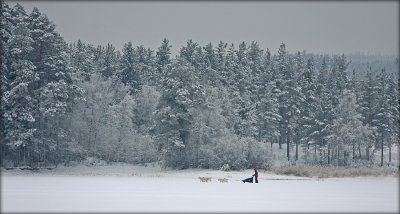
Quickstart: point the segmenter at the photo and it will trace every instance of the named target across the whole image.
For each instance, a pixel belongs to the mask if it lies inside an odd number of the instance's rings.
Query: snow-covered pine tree
[[[299,86],[297,82],[298,77],[302,75],[295,70],[296,69],[293,65],[292,59],[287,52],[286,47],[284,43],[282,43],[278,51],[277,66],[277,72],[281,73],[281,80],[277,82],[278,90],[280,91],[280,95],[278,96],[279,108],[279,112],[282,118],[280,126],[281,141],[285,140],[287,148],[287,157],[290,162],[290,145],[293,140],[293,136],[295,136],[294,131],[297,125],[297,119],[300,113],[299,105],[303,102],[303,98],[304,99]]]
[[[143,68],[142,69],[143,78],[141,78],[142,85],[157,86],[156,75],[157,75],[156,60],[155,52],[149,48],[147,48],[145,53],[146,53],[145,59],[145,63]]]
[[[169,45],[169,40],[165,38],[164,38],[161,45],[156,53],[156,62],[159,73],[161,73],[161,70],[167,65],[171,63],[170,55],[171,53],[171,45]]]
[[[237,134],[241,137],[252,137],[257,135],[255,115],[255,103],[251,103],[251,93],[250,89],[251,85],[251,71],[249,65],[248,57],[247,53],[248,49],[246,42],[242,42],[239,46],[238,50],[234,52],[236,56],[234,59],[237,61],[233,64],[237,66],[233,68],[233,80],[232,85],[233,99],[233,103],[235,106],[236,113],[239,120],[235,125],[235,130]]]
[[[47,164],[47,161],[57,164],[59,160],[58,153],[59,145],[68,141],[68,131],[64,125],[66,113],[69,109],[72,100],[77,92],[77,87],[73,85],[72,81],[71,72],[68,67],[67,62],[68,57],[67,52],[67,46],[61,36],[56,32],[54,24],[43,14],[35,7],[28,18],[28,27],[30,30],[33,41],[32,45],[33,49],[29,55],[29,59],[35,67],[35,72],[39,78],[33,89],[34,97],[37,101],[34,115],[36,132],[34,141],[36,145],[35,150],[31,151],[32,155],[32,161],[35,163]],[[47,151],[51,151],[51,156],[47,155]]]
[[[7,76],[10,72],[8,70],[7,65],[9,65],[8,60],[6,56],[6,44],[10,38],[13,25],[12,26],[11,8],[4,1],[0,1],[0,27],[1,25],[0,32],[0,69],[0,99],[3,99],[5,92],[10,89],[10,84],[8,80]],[[5,129],[5,120],[4,116],[5,112],[5,106],[3,100],[1,100],[0,105],[0,144],[1,154],[3,158],[9,153],[6,146],[5,137],[6,132]]]
[[[312,57],[308,60],[304,71],[304,75],[302,79],[301,85],[302,92],[304,96],[304,101],[301,107],[301,122],[302,136],[300,140],[302,142],[304,157],[306,162],[310,161],[308,158],[309,153],[310,145],[313,145],[318,139],[313,138],[313,134],[316,130],[317,125],[316,122],[316,113],[318,108],[317,103],[316,93],[317,79],[317,75],[315,71],[315,65],[314,58]]]
[[[372,126],[377,127],[377,140],[375,146],[380,149],[380,154],[381,158],[380,162],[380,166],[383,166],[384,162],[384,148],[387,144],[390,139],[391,129],[391,124],[393,124],[393,117],[391,117],[390,100],[390,96],[388,93],[388,82],[387,84],[388,77],[384,67],[377,76],[378,92],[377,106],[377,110],[376,114],[374,118],[371,122]]]
[[[332,123],[333,117],[333,110],[334,108],[332,102],[332,81],[330,78],[332,77],[329,72],[327,62],[328,59],[324,57],[320,71],[317,76],[316,93],[317,108],[315,114],[316,122],[316,126],[314,132],[310,135],[314,140],[314,154],[313,156],[314,162],[317,162],[317,147],[319,146],[320,151],[325,146],[327,146],[327,163],[330,164],[331,152],[330,144],[326,145],[325,137],[328,135],[327,130],[328,125]],[[324,161],[320,159],[319,161]]]
[[[258,99],[258,92],[257,94],[259,87],[263,84],[261,81],[261,77],[262,73],[266,72],[264,69],[262,59],[263,61],[263,51],[259,46],[257,42],[252,42],[247,53],[248,57],[248,61],[250,70],[250,75],[251,75],[250,79],[251,83],[249,87],[249,89],[251,96],[251,102],[255,103]]]
[[[349,90],[350,88],[350,84],[347,72],[347,69],[349,65],[351,62],[348,61],[344,54],[335,57],[334,60],[335,65],[337,69],[337,71],[336,84],[339,91],[339,94],[343,94],[344,90]]]
[[[118,60],[117,53],[114,46],[111,44],[107,44],[107,45],[104,50],[103,54],[99,55],[102,57],[99,59],[100,71],[104,78],[114,78],[117,74]]]
[[[272,91],[275,85],[270,83],[271,79],[270,73],[266,70],[270,67],[264,67],[264,61],[263,52],[260,48],[257,42],[252,42],[247,53],[248,57],[248,61],[250,70],[250,84],[248,89],[250,97],[251,106],[254,106],[254,110],[255,118],[254,125],[256,130],[252,137],[253,137],[259,141],[263,141],[266,134],[269,138],[274,135],[273,122],[269,116],[273,116],[273,114],[277,112],[271,102],[277,102],[272,100],[277,97],[273,97]],[[266,124],[273,126],[269,126],[270,130],[266,133]],[[267,123],[272,122],[271,125]]]
[[[199,69],[201,69],[200,73],[202,73],[203,84],[206,84],[214,87],[220,84],[220,73],[217,69],[217,60],[216,56],[215,51],[211,43],[209,43],[204,47],[203,48],[203,58],[202,56],[203,66]]]
[[[399,136],[400,130],[399,124],[398,124],[400,119],[399,112],[400,107],[399,98],[399,92],[397,87],[396,84],[397,81],[394,74],[389,74],[388,77],[387,81],[388,85],[387,91],[388,101],[388,106],[390,114],[391,120],[390,119],[389,130],[390,128],[388,143],[389,153],[388,162],[391,163],[392,161],[392,145],[396,145],[399,146]]]
[[[12,9],[6,4],[2,2],[2,18],[1,22],[2,26],[1,31],[2,47],[1,47],[4,54],[0,55],[5,58],[2,62],[2,66],[6,69],[11,66],[12,59],[8,59],[9,55],[7,57],[6,49],[7,43],[13,33],[12,32],[15,27],[19,24],[26,24],[28,16],[23,6],[17,3]],[[3,89],[5,90],[7,85],[16,77],[16,75],[12,68],[9,70],[5,70],[3,78],[4,82]],[[32,45],[30,44],[29,48]]]
[[[375,143],[377,135],[376,132],[377,128],[375,123],[371,122],[375,119],[378,109],[378,96],[379,98],[378,89],[378,85],[376,81],[376,78],[370,66],[367,70],[364,80],[361,85],[362,91],[360,101],[360,112],[362,116],[363,125],[368,125],[372,130],[371,138]],[[370,150],[372,147],[372,143],[366,147],[366,159],[370,161]]]
[[[156,53],[155,63],[156,69],[154,81],[155,81],[155,85],[158,87],[162,85],[162,78],[164,70],[168,64],[169,65],[172,62],[170,58],[171,52],[171,45],[169,45],[169,40],[165,38],[164,38],[161,45],[158,49]]]
[[[227,52],[226,47],[227,49],[228,44],[221,41],[217,44],[215,56],[216,54],[216,69],[219,75],[219,81],[222,85],[223,86],[227,86],[228,81],[228,77],[226,67],[226,58]]]
[[[246,43],[244,41],[239,44],[238,49],[236,52],[237,60],[238,64],[243,66],[248,65],[248,47]]]
[[[126,43],[128,44],[124,44],[124,46],[122,50],[122,55],[119,64],[119,69],[118,76],[122,83],[128,86],[129,86],[131,94],[135,94],[139,91],[141,87],[141,83],[139,71],[139,66],[137,62],[135,62],[135,51],[133,47],[131,42]]]
[[[196,57],[196,50],[199,45],[191,39],[189,39],[186,44],[186,46],[181,47],[179,54],[179,56],[183,59],[184,59],[191,64],[196,67],[197,66]]]
[[[293,78],[296,83],[295,84],[292,92],[296,102],[298,103],[294,107],[298,109],[294,111],[293,136],[293,140],[292,140],[295,144],[295,161],[297,161],[299,157],[299,147],[301,140],[304,135],[303,118],[302,114],[306,105],[305,102],[305,96],[303,92],[305,74],[306,66],[304,59],[304,53],[297,52],[297,53],[294,57],[294,70],[295,74]]]
[[[144,84],[145,84],[149,85],[153,71],[151,67],[152,54],[154,52],[148,49],[147,49],[142,45],[136,47],[135,52],[135,53],[137,64],[139,71],[139,78],[138,85],[140,86]],[[142,89],[138,86],[138,90]]]
[[[281,117],[281,119],[279,125],[279,131],[280,133],[278,143],[279,141],[279,146],[280,150],[282,148],[281,146],[285,141],[287,133],[286,134],[288,123],[287,125],[286,113],[286,109],[284,105],[284,100],[285,100],[284,96],[287,94],[287,90],[285,87],[286,83],[285,74],[289,68],[288,59],[288,55],[286,49],[286,45],[283,43],[279,46],[277,58],[275,59],[274,80],[276,83],[277,91],[276,89],[278,99],[279,107],[279,113]]]
[[[23,165],[27,164],[31,165],[32,155],[29,151],[32,150],[34,139],[34,135],[37,130],[35,126],[36,119],[35,114],[36,108],[35,104],[37,99],[33,91],[35,85],[39,79],[39,77],[35,71],[35,67],[32,62],[28,60],[29,55],[33,50],[32,45],[33,41],[30,36],[30,32],[25,23],[18,23],[16,27],[13,28],[11,36],[7,44],[7,53],[10,65],[7,71],[13,74],[13,78],[9,79],[9,87],[2,98],[2,103],[4,103],[5,133],[5,137],[7,144],[14,152],[14,163],[18,165],[22,164]]]
[[[156,113],[157,120],[156,125],[157,134],[156,135],[156,140],[158,144],[158,149],[163,155],[164,162],[165,166],[176,167],[174,168],[188,167],[188,164],[185,150],[189,140],[190,136],[189,134],[192,126],[192,116],[189,111],[192,107],[202,103],[203,96],[203,90],[196,75],[194,66],[186,60],[187,56],[178,59],[178,60],[171,65],[167,67],[163,81],[163,91]]]
[[[364,117],[363,117],[361,108],[362,102],[362,84],[363,80],[360,80],[358,76],[357,78],[356,71],[356,69],[353,69],[352,73],[352,77],[350,81],[349,79],[349,90],[353,92],[355,94],[356,98],[357,108],[356,110],[361,114],[361,118],[360,118],[364,125]],[[362,145],[361,142],[357,144],[355,143],[353,143],[353,152],[352,150],[353,159],[362,159],[362,154],[361,150]],[[368,146],[368,145],[364,143],[363,146]]]
[[[95,69],[94,66],[94,62],[95,56],[94,49],[92,46],[84,44],[81,40],[78,40],[76,44],[75,43],[69,48],[70,56],[69,61],[71,68],[73,77],[75,82],[89,81],[90,76],[91,76]]]
[[[277,87],[276,83],[277,79],[276,80],[277,75],[275,67],[275,63],[273,61],[273,57],[268,48],[263,55],[262,64],[261,85],[259,94],[261,95],[258,101],[262,110],[264,107],[266,111],[258,113],[260,115],[259,117],[266,119],[265,124],[266,125],[263,131],[263,135],[266,137],[266,141],[270,142],[271,146],[271,152],[273,152],[273,143],[278,143],[280,134],[280,122],[282,119],[279,113],[279,106],[278,97],[280,93]],[[281,147],[281,144],[278,145]]]
[[[236,74],[239,67],[239,66],[237,63],[237,57],[235,53],[236,52],[234,44],[232,43],[229,47],[227,53],[225,64],[225,70],[224,74],[222,78],[227,82],[227,86],[226,87],[233,91],[234,86],[236,82],[235,79]]]
[[[269,71],[264,71],[260,77],[261,83],[258,89],[258,99],[256,102],[257,109],[256,110],[258,129],[259,133],[258,134],[258,141],[264,141],[274,143],[279,135],[279,121],[281,120],[281,116],[279,114],[278,98],[274,92],[276,88],[275,82],[271,78]]]
[[[334,54],[333,59],[333,63],[331,67],[330,78],[333,82],[329,82],[331,90],[332,90],[332,103],[335,108],[338,104],[339,100],[343,93],[344,89],[349,89],[350,85],[347,77],[347,73],[346,71],[349,64],[346,59],[347,58],[343,55],[339,56]]]
[[[205,46],[203,47],[205,60],[208,67],[212,68],[212,69],[216,70],[217,66],[217,62],[216,55],[215,51],[211,42]]]
[[[2,1],[0,2],[1,6],[0,8],[1,12],[0,14],[1,20],[0,19],[1,26],[2,26],[0,30],[1,34],[0,33],[1,43],[1,47],[4,48],[5,48],[6,43],[10,37],[12,33],[12,29],[14,25],[13,22],[13,18],[11,14],[12,12],[12,8],[8,7],[10,6],[4,2],[6,1]],[[3,53],[1,56],[5,56]],[[1,61],[4,62],[1,64],[4,64],[5,61]]]
[[[14,27],[20,23],[27,23],[28,15],[25,10],[23,6],[21,4],[17,3],[12,9],[10,12],[11,17],[12,17],[11,21]]]

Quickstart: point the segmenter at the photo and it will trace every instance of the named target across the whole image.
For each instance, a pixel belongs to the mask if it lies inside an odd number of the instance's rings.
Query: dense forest
[[[12,7],[1,1],[1,149],[2,165],[40,167],[55,166],[59,164],[93,158],[111,162],[123,162],[135,164],[158,162],[164,166],[176,169],[193,168],[227,169],[236,170],[253,167],[264,168],[267,162],[274,162],[273,147],[278,145],[277,150],[285,152],[287,163],[294,164],[345,166],[384,166],[392,161],[391,149],[399,144],[399,73],[394,69],[386,70],[387,67],[398,68],[398,57],[391,60],[367,61],[376,66],[369,66],[361,60],[354,64],[344,55],[327,55],[298,52],[290,53],[284,43],[280,44],[277,54],[261,49],[257,42],[234,44],[222,42],[202,46],[189,39],[176,56],[172,56],[168,39],[164,39],[156,51],[127,41],[120,52],[112,44],[96,46],[79,41],[71,44],[66,42],[46,15],[35,8],[28,14],[19,3]]]

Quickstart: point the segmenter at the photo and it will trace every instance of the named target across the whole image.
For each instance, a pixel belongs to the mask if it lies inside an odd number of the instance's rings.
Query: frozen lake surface
[[[398,177],[337,178],[321,179],[302,178],[287,176],[282,176],[260,173],[259,184],[243,183],[239,180],[251,176],[252,170],[240,172],[231,172],[196,170],[186,171],[147,173],[142,174],[103,176],[77,176],[38,174],[30,175],[2,174],[1,193],[1,212],[242,212],[342,212],[399,212]],[[212,182],[204,183],[199,181],[198,176],[212,176]],[[229,178],[229,183],[220,183],[217,178]]]

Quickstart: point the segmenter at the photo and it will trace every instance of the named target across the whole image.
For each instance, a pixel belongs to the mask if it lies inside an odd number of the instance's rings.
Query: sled
[[[247,178],[243,180],[242,179],[243,183],[247,183],[245,182],[249,183],[253,183],[253,177],[249,177],[251,178]]]

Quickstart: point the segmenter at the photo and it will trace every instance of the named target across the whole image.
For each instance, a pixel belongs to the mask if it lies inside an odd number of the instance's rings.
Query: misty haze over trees
[[[303,52],[290,52],[283,42],[276,54],[271,54],[270,49],[262,50],[256,42],[235,44],[220,43],[201,46],[191,39],[181,49],[177,56],[172,56],[168,39],[164,39],[156,51],[127,42],[121,51],[115,49],[113,45],[97,46],[78,41],[69,45],[56,30],[54,24],[36,8],[29,14],[18,4],[12,8],[2,1],[1,14],[1,114],[2,164],[8,163],[14,166],[45,167],[92,157],[109,162],[122,162],[138,164],[160,161],[164,166],[178,169],[191,168],[229,169],[236,170],[253,167],[264,168],[267,162],[275,162],[274,153],[285,152],[288,162],[315,165],[348,166],[382,166],[392,161],[391,149],[399,144],[399,89],[398,56],[322,55]],[[273,145],[279,145],[279,149],[274,149]],[[388,150],[388,155],[384,157],[384,151]]]

